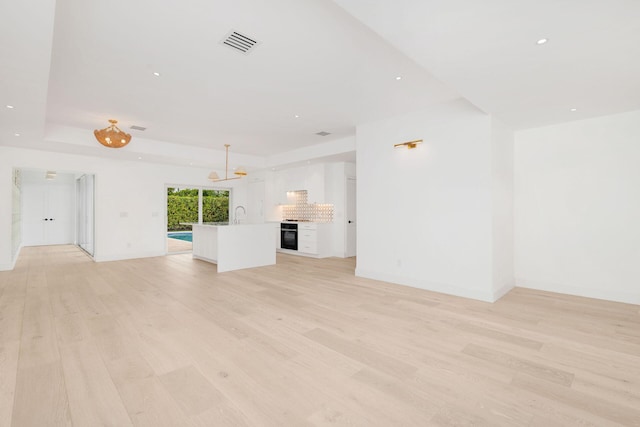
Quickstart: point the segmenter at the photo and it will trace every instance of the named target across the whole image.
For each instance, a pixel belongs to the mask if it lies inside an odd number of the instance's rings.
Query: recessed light
[[[12,105],[6,105],[6,108],[10,109],[14,109],[14,106]]]
[[[293,116],[296,118],[300,118],[300,116],[296,114],[296,115]]]
[[[577,111],[577,108],[571,108],[570,111],[573,112]]]
[[[537,40],[536,44],[541,45],[542,45],[548,42],[548,39],[546,38],[542,38],[538,40]]]
[[[402,79],[402,76],[398,76],[394,78],[399,81],[400,80]]]
[[[20,135],[20,133],[14,133],[14,136],[19,137]]]
[[[153,72],[153,74],[154,76],[159,77],[160,75],[160,73],[158,72]]]
[[[142,160],[142,157],[138,157],[139,160]]]
[[[193,166],[193,162],[190,162],[189,165],[192,166]]]

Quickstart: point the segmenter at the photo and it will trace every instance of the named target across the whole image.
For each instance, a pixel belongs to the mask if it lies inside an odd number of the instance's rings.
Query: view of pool
[[[192,232],[191,231],[187,232],[168,232],[166,237],[181,240],[189,242],[192,242]]]

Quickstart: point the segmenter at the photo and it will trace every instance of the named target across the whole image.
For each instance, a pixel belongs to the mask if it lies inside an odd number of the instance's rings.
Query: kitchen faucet
[[[233,223],[235,224],[239,224],[240,222],[239,218],[238,217],[238,209],[241,208],[243,212],[243,216],[246,216],[246,209],[241,205],[239,205],[235,208],[234,213],[234,218]]]

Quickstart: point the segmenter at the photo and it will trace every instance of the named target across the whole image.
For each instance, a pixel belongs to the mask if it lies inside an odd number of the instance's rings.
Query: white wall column
[[[508,249],[501,240],[510,233],[513,226],[493,217],[509,217],[511,192],[494,193],[494,188],[504,185],[502,179],[510,180],[509,170],[508,132],[498,137],[492,136],[494,125],[491,118],[463,100],[436,109],[412,113],[399,117],[357,127],[358,241],[357,275],[487,301],[494,301],[511,288],[514,279],[508,276],[509,264]],[[425,140],[415,149],[393,149],[394,144],[415,139]],[[494,227],[498,222],[500,229]]]

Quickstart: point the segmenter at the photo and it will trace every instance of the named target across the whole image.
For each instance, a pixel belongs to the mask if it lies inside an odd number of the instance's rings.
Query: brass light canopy
[[[402,143],[394,144],[394,148],[402,147],[406,147],[409,149],[413,149],[417,147],[417,144],[419,144],[423,142],[422,138],[418,140],[409,141]]]
[[[116,125],[119,122],[113,118],[108,121],[112,124],[106,128],[99,130],[94,130],[94,134],[96,138],[100,143],[106,147],[113,148],[121,148],[125,146],[129,143],[131,139],[131,135],[124,132],[119,129]]]
[[[217,182],[231,180],[239,179],[247,175],[245,168],[241,166],[237,167],[233,174],[237,175],[237,176],[229,178],[228,173],[228,161],[229,153],[228,155],[230,144],[225,144],[226,155],[225,170],[225,178],[220,178],[217,172],[213,171],[208,175],[208,179],[213,182]]]

